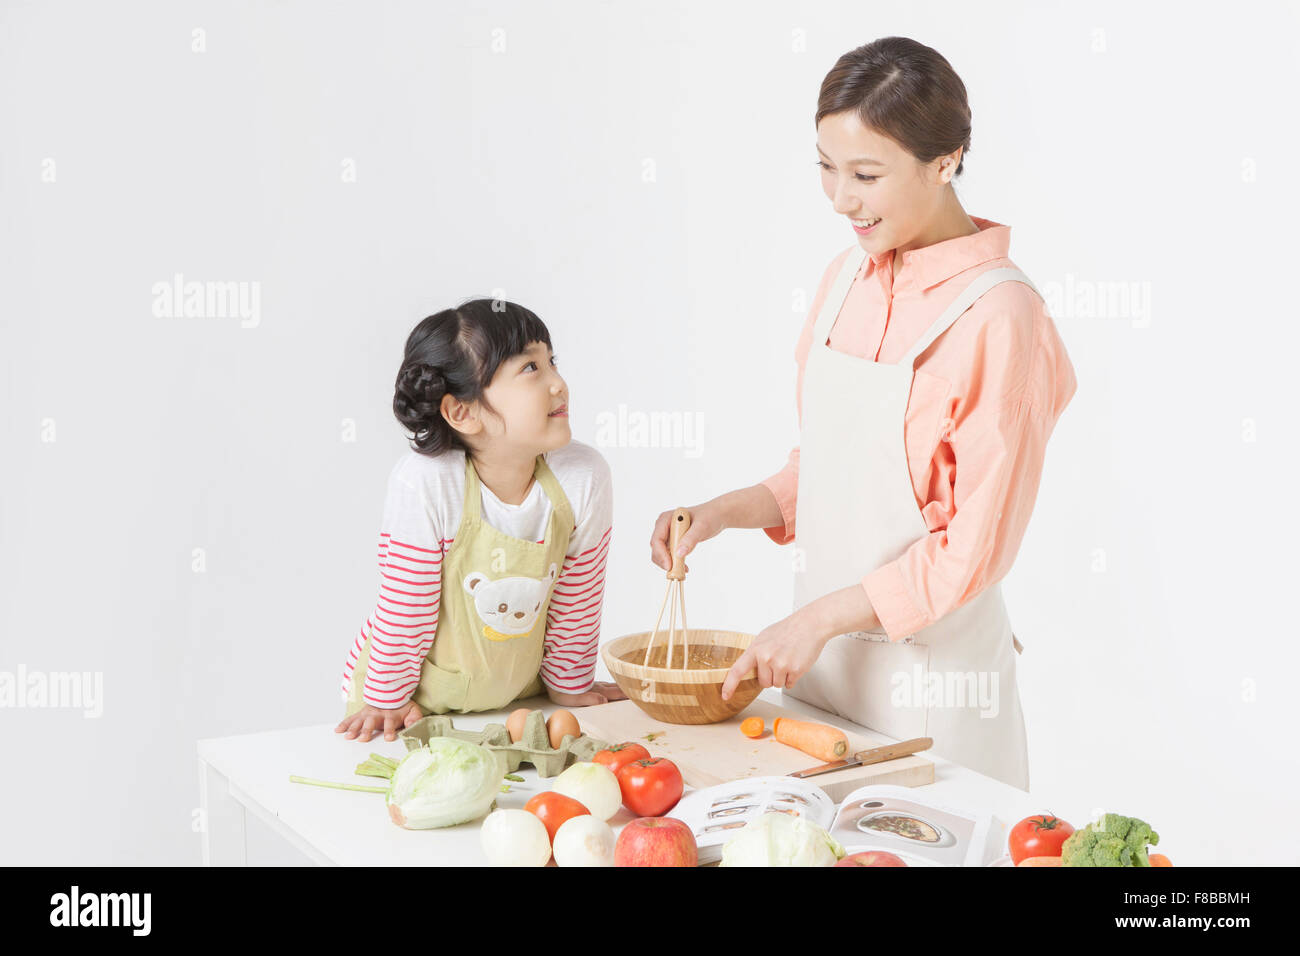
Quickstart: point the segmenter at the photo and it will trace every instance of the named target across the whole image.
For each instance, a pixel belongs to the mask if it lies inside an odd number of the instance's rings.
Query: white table
[[[289,782],[290,775],[380,787],[383,779],[354,776],[353,769],[372,752],[399,758],[407,751],[401,740],[386,741],[381,734],[364,743],[335,733],[332,724],[198,741],[201,806],[204,812],[203,861],[205,865],[246,865],[246,813],[252,813],[318,865],[359,866],[488,865],[480,847],[480,821],[435,830],[409,831],[394,825],[385,810],[383,794],[329,789]],[[935,783],[918,789],[952,805],[990,811],[1009,824],[1044,809],[1040,798],[926,753],[935,764]],[[555,778],[539,778],[533,766],[523,763],[517,773],[525,779],[498,797],[498,808],[521,808],[535,793],[549,789]],[[760,697],[814,719],[850,726],[844,720],[768,689]],[[505,711],[450,715],[458,729],[478,729],[491,722],[504,723]],[[1052,808],[1069,819],[1088,819],[1082,808],[1053,803]],[[540,696],[515,705],[552,712],[556,705]],[[634,817],[624,807],[609,822],[616,832]]]

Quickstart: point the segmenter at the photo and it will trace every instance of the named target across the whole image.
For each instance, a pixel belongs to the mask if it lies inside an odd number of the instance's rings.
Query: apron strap
[[[866,251],[856,244],[849,251],[839,273],[827,294],[815,324],[813,340],[813,345],[825,345],[838,315],[850,289],[866,257]]]
[[[1044,298],[1027,276],[1017,268],[998,268],[983,273],[969,283],[943,313],[896,364],[911,368],[917,357],[923,352],[959,318],[977,299],[994,286],[1005,281],[1019,281],[1029,286],[1039,297]]]
[[[538,455],[536,460],[535,475],[552,504],[555,527],[562,533],[570,535],[576,528],[576,519],[570,503],[557,478],[542,455]]]
[[[467,529],[476,527],[481,519],[481,489],[480,480],[474,467],[470,455],[466,452],[465,497],[463,507],[462,527]],[[462,537],[458,531],[457,538]]]
[[[541,454],[533,465],[533,476],[551,501],[551,512],[559,519],[557,525],[567,535],[571,535],[577,523],[567,496],[551,468]],[[472,459],[465,455],[465,497],[463,522],[467,528],[482,521],[482,485]]]
[[[539,454],[535,460],[534,477],[550,500],[556,521],[555,526],[570,535],[577,525],[571,505],[560,484],[543,455]],[[481,520],[481,482],[468,454],[466,458],[466,494],[463,509],[464,516],[461,523],[467,528],[478,524]]]

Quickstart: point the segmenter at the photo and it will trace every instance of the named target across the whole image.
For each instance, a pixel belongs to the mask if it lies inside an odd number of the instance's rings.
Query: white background
[[[1175,864],[1297,863],[1300,845],[1287,820],[1296,774],[1295,329],[1296,4],[835,3],[5,3],[0,8],[0,398],[0,670],[102,672],[103,716],[65,709],[0,709],[0,862],[67,864],[197,863],[195,739],[336,721],[343,657],[378,593],[374,549],[388,471],[407,447],[390,405],[405,336],[421,318],[470,296],[506,295],[546,320],[570,388],[574,437],[595,445],[601,412],[680,412],[703,422],[701,449],[602,447],[614,473],[616,510],[603,635],[647,629],[664,593],[664,574],[648,562],[648,531],[657,512],[759,481],[779,469],[796,438],[793,348],[811,296],[830,258],[856,240],[820,190],[812,124],[819,82],[841,53],[883,35],[908,35],[943,52],[967,84],[974,141],[957,188],[968,213],[1012,226],[1012,259],[1046,292],[1129,283],[1149,294],[1150,314],[1136,317],[1064,300],[1054,314],[1080,383],[1051,440],[1033,519],[1003,591],[1025,651],[1018,664],[1035,794],[1146,818]],[[691,557],[690,623],[757,631],[791,609],[791,553],[756,531],[730,531]],[[261,319],[155,317],[151,288],[178,273],[190,280],[260,283]]]

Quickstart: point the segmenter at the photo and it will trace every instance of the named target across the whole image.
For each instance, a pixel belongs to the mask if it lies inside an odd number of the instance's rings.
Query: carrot
[[[848,752],[848,741],[846,735],[839,729],[823,724],[786,718],[775,718],[773,728],[776,740],[830,763],[841,758]]]
[[[746,719],[741,722],[740,727],[741,732],[746,736],[750,738],[758,738],[762,736],[765,731],[765,723],[761,717],[752,717]]]
[[[1035,856],[1022,859],[1017,865],[1019,867],[1042,867],[1063,866],[1061,856]]]
[[[1151,853],[1148,858],[1149,862],[1152,867],[1171,867],[1172,864],[1167,856],[1157,853]]]

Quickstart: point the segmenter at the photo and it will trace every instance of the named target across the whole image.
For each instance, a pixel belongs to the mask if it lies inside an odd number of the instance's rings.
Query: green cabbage
[[[767,812],[747,824],[723,848],[720,866],[832,866],[846,854],[845,849],[820,826],[802,818],[779,812]]]
[[[409,752],[401,759],[393,773],[385,798],[393,822],[409,829],[422,829],[451,826],[479,818],[488,812],[497,796],[507,768],[504,754],[473,743],[450,737],[434,737],[425,745]]]

